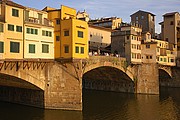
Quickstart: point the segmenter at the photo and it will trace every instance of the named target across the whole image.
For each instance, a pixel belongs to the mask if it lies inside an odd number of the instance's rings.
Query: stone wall
[[[63,64],[56,62],[54,64],[50,64],[47,66],[46,67],[46,74],[45,72],[46,79],[45,96],[45,108],[52,109],[59,109],[78,110],[82,110],[82,76],[79,71],[81,70],[77,68],[77,66],[81,67],[81,64],[78,64],[81,62],[73,63],[69,63]]]
[[[136,91],[137,93],[148,94],[159,94],[159,80],[158,65],[156,64],[152,64],[154,63],[148,64],[143,63],[139,65],[138,64],[137,71],[137,78],[135,80],[136,87]]]
[[[172,78],[164,78],[160,79],[160,86],[165,87],[180,87],[180,68],[178,67],[173,67],[171,68],[172,74]]]
[[[14,103],[15,103],[31,106],[37,107],[44,108],[44,91],[40,90],[27,89],[23,88],[12,87],[4,86],[0,86],[0,100],[3,101]]]

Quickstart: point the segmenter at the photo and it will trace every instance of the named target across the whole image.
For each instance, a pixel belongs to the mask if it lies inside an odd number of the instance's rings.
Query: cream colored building
[[[111,52],[114,53],[118,54],[122,57],[125,57],[127,59],[128,63],[140,63],[141,61],[141,39],[142,27],[137,24],[122,24],[121,26],[121,30],[119,30],[112,32]]]
[[[85,10],[82,12],[78,11],[76,17],[77,19],[82,20],[88,22],[89,22],[90,18],[88,12],[87,14]]]
[[[89,52],[101,52],[98,54],[102,53],[101,54],[103,53],[110,52],[110,49],[108,52],[108,49],[106,49],[111,43],[111,34],[112,30],[111,29],[102,27],[89,25],[88,29],[88,33],[89,37],[88,35],[89,45]]]
[[[122,22],[122,19],[120,18],[114,17],[111,17],[107,18],[103,18],[94,20],[90,20],[89,23],[90,24],[94,25],[95,26],[106,27],[107,28],[116,29],[120,27]]]
[[[48,14],[47,12],[31,8],[26,8],[25,10],[25,14],[24,19],[25,17],[24,32],[24,37],[25,35],[24,42],[24,58],[35,58],[50,59],[54,59],[54,31],[53,22],[48,19]]]
[[[143,34],[144,47],[143,47],[142,51],[144,55],[145,56],[146,56],[147,52],[150,56],[152,56],[150,60],[154,62],[154,55],[156,58],[156,62],[162,65],[175,66],[176,64],[176,59],[177,51],[175,50],[171,50],[170,47],[169,42],[162,40],[155,39],[151,39],[151,35],[148,31],[146,34]],[[143,57],[146,62],[149,60],[145,58],[147,57],[144,57]],[[147,47],[147,44],[149,44],[149,47]]]

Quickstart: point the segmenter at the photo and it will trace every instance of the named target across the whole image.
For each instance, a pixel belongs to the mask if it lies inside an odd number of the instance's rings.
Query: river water
[[[83,90],[83,112],[72,111],[54,110],[45,110],[37,108],[14,104],[4,102],[0,102],[0,120],[180,120],[180,88],[161,88],[160,95],[138,95],[123,93],[106,92],[98,91],[87,90]]]

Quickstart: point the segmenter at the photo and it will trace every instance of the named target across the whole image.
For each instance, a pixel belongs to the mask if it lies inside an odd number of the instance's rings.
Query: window
[[[132,58],[136,58],[136,54],[134,53],[132,53]]]
[[[174,59],[169,59],[171,60],[169,61],[173,63],[174,61]]]
[[[0,42],[0,53],[4,53],[4,42]]]
[[[90,34],[90,37],[92,37],[92,34]]]
[[[75,53],[79,53],[79,47],[77,45],[75,48]]]
[[[42,30],[42,36],[47,36],[52,37],[52,33],[53,32],[49,31]]]
[[[60,19],[57,19],[56,22],[57,25],[60,24]]]
[[[12,9],[12,16],[19,17],[19,10],[15,9]]]
[[[14,31],[14,25],[8,24],[8,30],[10,31]]]
[[[35,53],[35,45],[33,44],[29,44],[29,53]]]
[[[42,36],[46,36],[46,31],[44,30],[42,30]]]
[[[22,32],[22,26],[16,26],[16,31],[18,32]]]
[[[137,45],[137,49],[140,50],[141,50],[141,46],[139,45]]]
[[[69,36],[69,30],[65,30],[67,31],[64,31],[64,36]]]
[[[160,58],[160,61],[163,61],[163,58]]]
[[[38,30],[37,29],[33,29],[35,30],[35,35],[38,35]]]
[[[170,25],[173,25],[174,24],[172,20],[170,23]]]
[[[30,33],[31,29],[29,28],[27,28],[26,31],[26,33],[30,34],[31,32]]]
[[[15,53],[19,53],[19,51],[20,43],[18,42],[10,42],[10,52]]]
[[[31,34],[38,35],[38,29],[28,28],[26,29],[26,33]]]
[[[56,36],[56,41],[60,41],[60,36]]]
[[[78,31],[78,37],[83,38],[83,32],[82,31]]]
[[[45,44],[42,44],[42,53],[49,53],[49,45]]]
[[[168,59],[164,58],[164,62],[167,62],[167,60]]]
[[[138,16],[136,16],[136,20],[138,20]]]
[[[81,47],[81,54],[84,54],[84,47]]]
[[[134,44],[132,44],[132,49],[136,49],[136,45]]]
[[[127,36],[127,40],[129,40],[129,36]]]
[[[5,25],[1,24],[0,25],[0,32],[3,32],[4,31],[4,27],[3,26]]]
[[[68,53],[69,53],[69,46],[66,45],[65,47],[65,51],[63,52]]]
[[[146,44],[146,48],[150,48],[150,47],[149,43],[147,46]]]
[[[141,16],[141,19],[144,19],[144,16]]]
[[[152,56],[150,54],[149,58],[152,59]]]

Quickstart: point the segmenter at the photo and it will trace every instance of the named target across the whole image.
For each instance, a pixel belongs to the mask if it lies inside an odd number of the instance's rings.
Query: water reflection
[[[162,87],[160,96],[156,95],[139,95],[119,93],[107,92],[98,91],[84,90],[83,93],[83,112],[72,111],[54,110],[46,110],[14,104],[2,102],[0,102],[0,120],[178,120],[180,117],[180,98],[179,93],[180,89],[172,88],[168,89]]]

